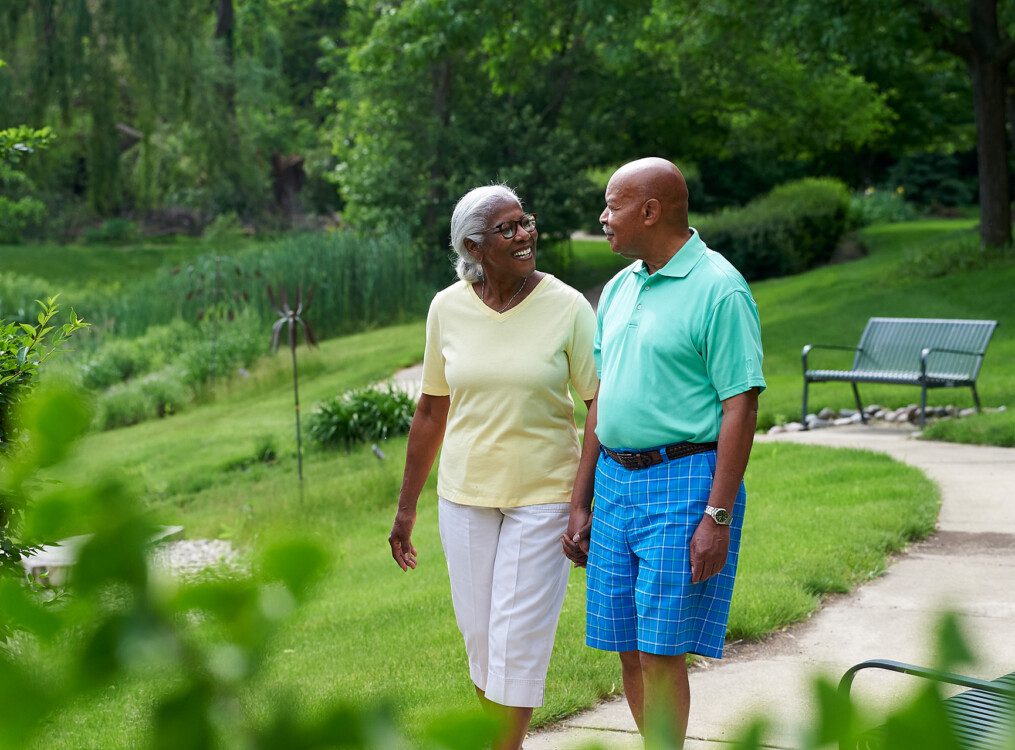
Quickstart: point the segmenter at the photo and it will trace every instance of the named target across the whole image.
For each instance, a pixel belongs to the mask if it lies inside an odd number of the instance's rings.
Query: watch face
[[[715,512],[713,517],[716,522],[724,525],[730,523],[730,514],[726,509],[718,508]]]

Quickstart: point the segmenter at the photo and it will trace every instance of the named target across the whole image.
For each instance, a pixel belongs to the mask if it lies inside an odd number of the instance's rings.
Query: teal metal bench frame
[[[944,704],[959,747],[980,750],[1008,748],[1015,729],[1015,672],[991,681],[890,660],[872,659],[853,666],[841,678],[838,689],[841,696],[848,699],[853,680],[858,672],[865,669],[881,669],[960,686],[970,689],[945,699]],[[876,728],[861,736],[849,750],[880,747]],[[848,750],[844,740],[839,743],[840,750]]]
[[[806,344],[802,350],[804,383],[801,422],[807,430],[808,385],[817,382],[847,382],[851,384],[857,409],[863,422],[867,421],[858,389],[858,382],[921,386],[919,425],[925,425],[927,392],[931,388],[956,387],[970,387],[977,411],[982,411],[976,383],[987,346],[998,321],[982,320],[870,317],[857,347],[822,344]],[[810,369],[808,362],[809,353],[815,349],[836,349],[856,352],[851,370],[826,370]]]

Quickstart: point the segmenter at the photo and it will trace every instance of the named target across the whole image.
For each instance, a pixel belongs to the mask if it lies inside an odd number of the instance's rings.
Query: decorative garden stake
[[[269,300],[280,316],[273,325],[271,347],[273,352],[277,351],[281,329],[284,325],[288,325],[288,340],[292,359],[294,394],[295,421],[300,499],[303,500],[302,447],[299,395],[298,390],[298,375],[296,354],[297,338],[297,326],[302,327],[306,343],[310,346],[316,346],[317,342],[310,326],[302,317],[313,296],[313,285],[307,291],[306,300],[303,296],[302,283],[297,286],[294,310],[289,306],[286,289],[280,285],[278,289],[278,302],[270,284],[267,288]]]

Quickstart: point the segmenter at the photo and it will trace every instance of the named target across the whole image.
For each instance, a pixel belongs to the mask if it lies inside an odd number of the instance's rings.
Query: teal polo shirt
[[[600,381],[596,434],[603,445],[613,449],[645,449],[682,441],[708,442],[717,440],[722,417],[721,401],[756,387],[763,390],[766,385],[762,373],[762,348],[758,310],[744,277],[721,255],[709,249],[692,228],[693,235],[665,266],[651,276],[640,259],[608,281],[599,302],[594,350]]]

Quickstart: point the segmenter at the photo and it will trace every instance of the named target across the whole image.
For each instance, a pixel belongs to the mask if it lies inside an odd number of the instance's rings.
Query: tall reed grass
[[[94,323],[100,331],[130,337],[139,336],[151,326],[165,324],[178,318],[192,323],[213,314],[230,318],[244,309],[252,309],[265,325],[279,317],[268,299],[267,286],[285,289],[291,306],[295,306],[295,290],[302,284],[305,299],[312,286],[314,295],[305,316],[320,338],[408,320],[424,311],[432,291],[423,283],[418,261],[407,238],[401,235],[366,237],[348,231],[294,235],[232,255],[210,252],[182,266],[161,268],[156,274],[115,292],[88,290],[74,295],[78,313]]]

